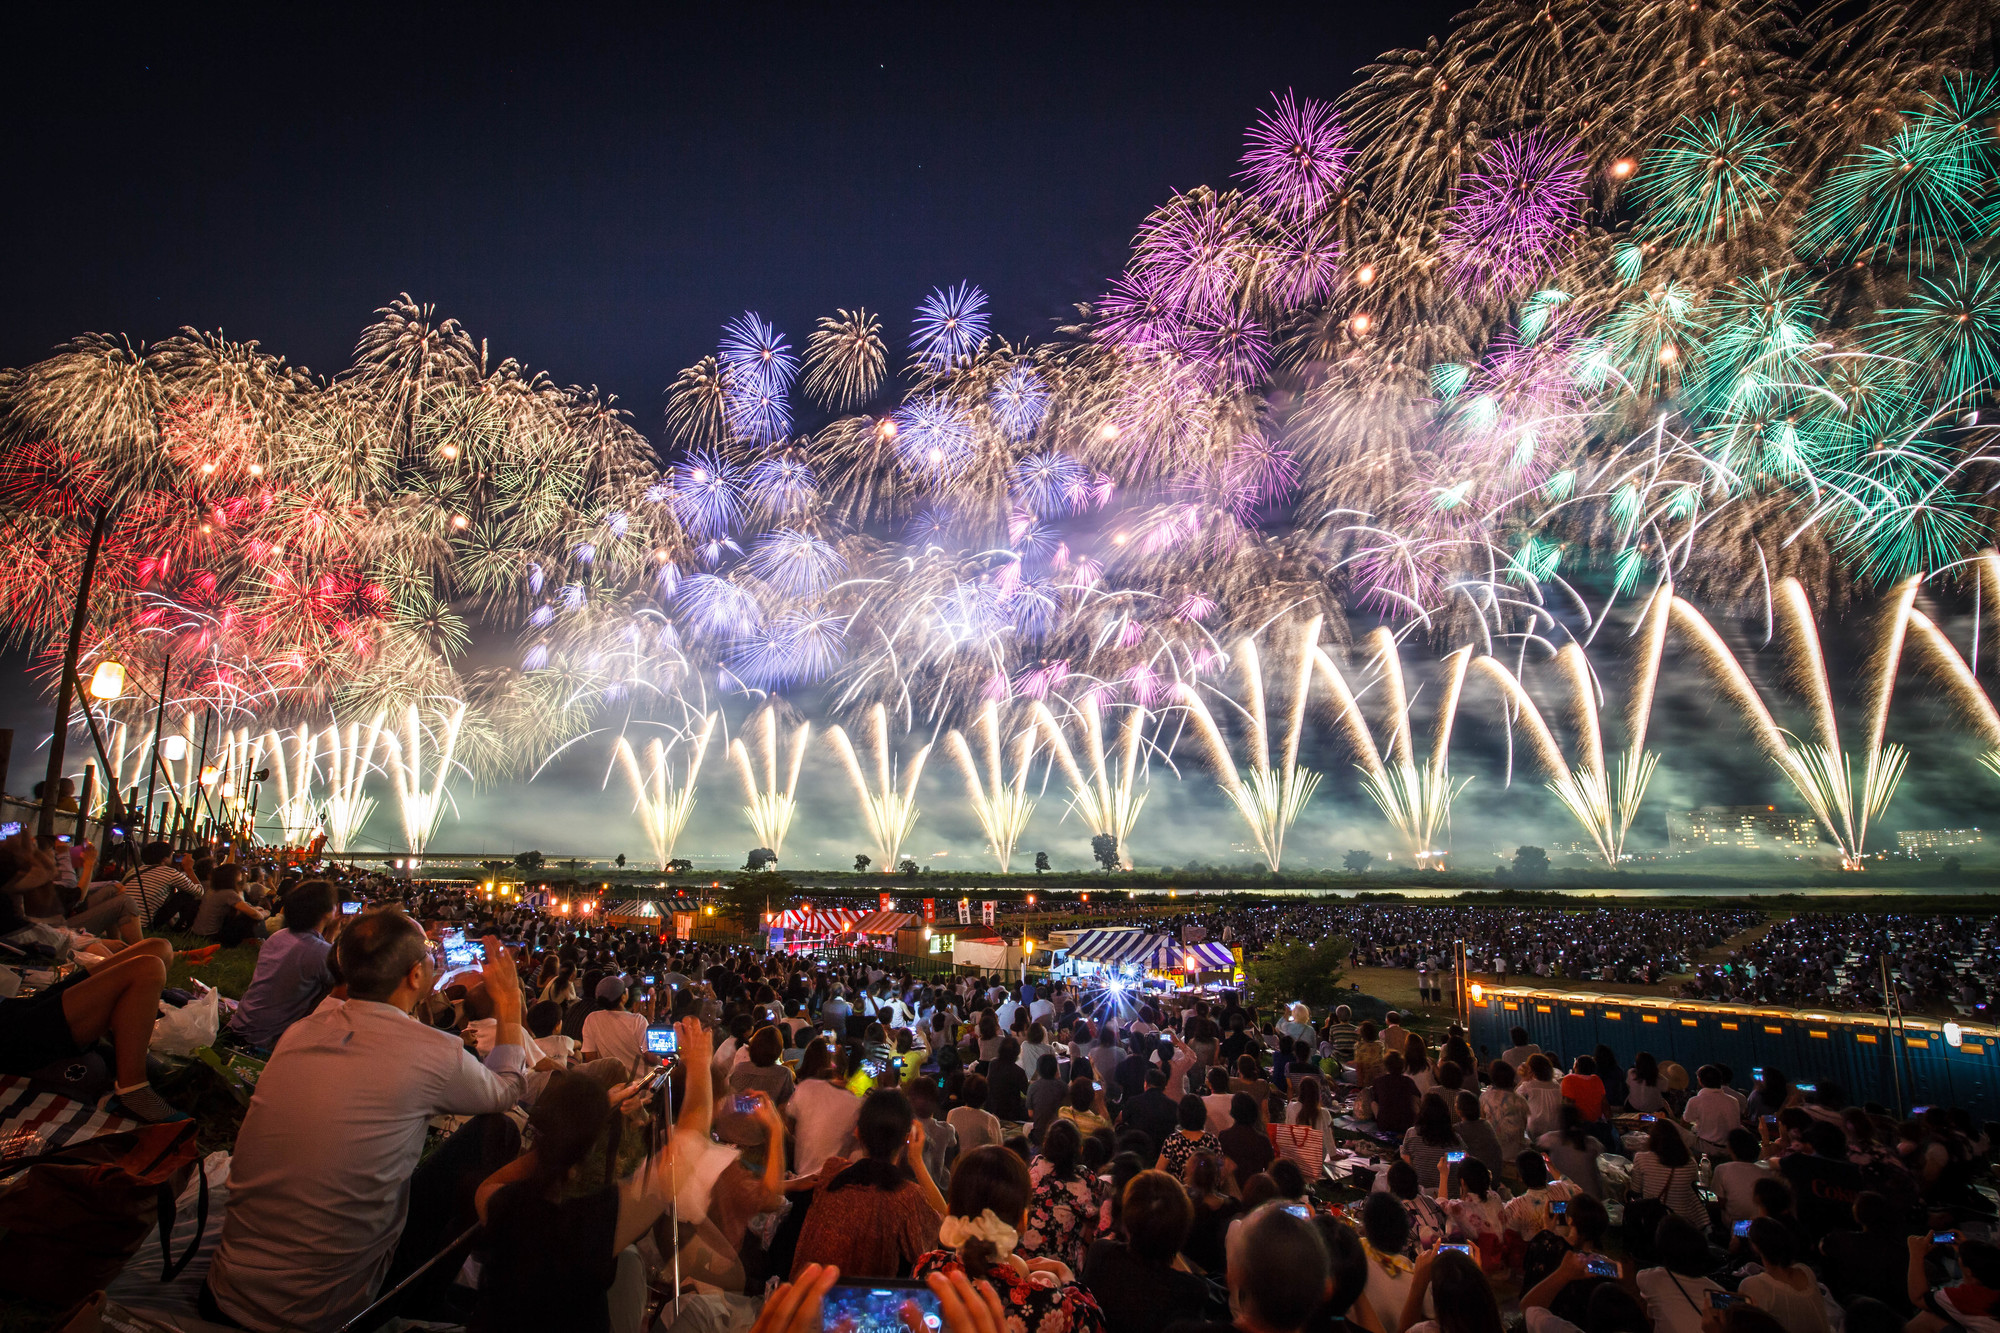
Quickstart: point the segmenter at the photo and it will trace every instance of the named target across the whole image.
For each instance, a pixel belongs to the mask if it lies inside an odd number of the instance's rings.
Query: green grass
[[[254,944],[246,942],[233,948],[219,950],[210,962],[200,967],[192,967],[179,955],[169,967],[166,985],[170,988],[186,988],[191,979],[198,978],[230,999],[240,999],[253,976],[258,955]],[[209,942],[194,935],[170,933],[165,936],[178,951],[194,949]]]

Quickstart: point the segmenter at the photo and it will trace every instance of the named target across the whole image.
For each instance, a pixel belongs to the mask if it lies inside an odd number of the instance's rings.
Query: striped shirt
[[[171,865],[163,863],[144,867],[127,875],[121,883],[121,891],[138,906],[142,925],[150,926],[155,914],[176,889],[183,889],[198,896],[203,892],[199,885]]]

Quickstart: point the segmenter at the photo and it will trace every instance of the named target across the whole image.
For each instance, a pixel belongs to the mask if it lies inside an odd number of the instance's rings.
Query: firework
[[[949,289],[934,289],[919,307],[910,346],[915,363],[931,373],[944,371],[965,358],[983,343],[989,331],[990,320],[985,311],[987,296],[979,287],[963,282]]]
[[[365,791],[368,777],[374,769],[374,755],[383,733],[386,714],[378,713],[365,725],[350,721],[344,733],[337,719],[322,734],[327,762],[326,794],[321,811],[330,849],[339,853],[353,850],[356,838],[377,804]]]
[[[1780,133],[1732,107],[1728,111],[1686,118],[1669,131],[1659,146],[1645,157],[1631,186],[1631,197],[1645,209],[1648,232],[1699,245],[1732,237],[1742,228],[1758,221],[1781,194],[1779,155],[1786,145]]]
[[[732,433],[745,439],[763,443],[782,438],[790,429],[788,394],[799,365],[783,335],[754,312],[748,312],[726,325],[717,356],[722,378],[722,413]]]
[[[1178,694],[1194,723],[1222,788],[1247,825],[1273,873],[1281,867],[1284,837],[1311,799],[1319,783],[1319,775],[1298,765],[1298,752],[1308,693],[1315,665],[1321,619],[1314,617],[1301,627],[1288,672],[1291,687],[1283,735],[1275,762],[1272,753],[1262,664],[1253,639],[1240,639],[1233,655],[1244,690],[1244,698],[1228,700],[1243,724],[1247,776],[1237,763],[1200,690],[1184,681]]]
[[[1448,657],[1445,682],[1436,713],[1429,757],[1418,763],[1410,725],[1410,705],[1397,640],[1385,627],[1370,634],[1372,660],[1382,684],[1391,740],[1386,758],[1368,728],[1354,692],[1330,655],[1322,647],[1313,650],[1313,666],[1333,696],[1337,723],[1362,772],[1362,787],[1402,838],[1415,865],[1424,869],[1443,862],[1452,805],[1471,778],[1453,779],[1449,769],[1449,747],[1471,649],[1462,647]]]
[[[1793,677],[1801,684],[1817,740],[1807,743],[1780,729],[1743,668],[1699,611],[1675,597],[1672,614],[1725,694],[1749,723],[1752,739],[1770,756],[1815,814],[1838,849],[1845,869],[1863,869],[1868,824],[1888,806],[1908,761],[1901,745],[1884,744],[1889,706],[1918,580],[1909,579],[1899,588],[1882,642],[1877,647],[1864,698],[1867,722],[1858,787],[1852,756],[1842,747],[1824,653],[1808,596],[1796,579],[1785,578],[1775,588],[1776,614]]]
[[[298,728],[282,734],[274,729],[264,732],[249,763],[253,771],[262,769],[267,754],[278,797],[270,813],[285,845],[301,845],[311,840],[323,823],[312,790],[316,775],[320,734],[310,728]]]
[[[1342,185],[1351,157],[1346,134],[1328,105],[1309,98],[1298,101],[1289,90],[1277,98],[1274,107],[1261,112],[1247,134],[1241,174],[1250,180],[1260,201],[1275,212],[1293,219],[1306,219],[1319,213]]]
[[[449,796],[449,786],[455,762],[455,753],[467,710],[464,702],[448,701],[431,708],[433,723],[424,723],[417,703],[407,705],[401,731],[386,729],[381,732],[389,772],[402,821],[406,845],[413,856],[421,855],[441,824]]]
[[[1468,279],[1497,288],[1509,288],[1531,280],[1553,268],[1579,227],[1585,197],[1583,159],[1576,146],[1532,131],[1502,139],[1481,156],[1450,209],[1441,240],[1441,250]]]
[[[886,708],[878,702],[868,712],[867,739],[872,755],[874,772],[872,785],[844,729],[836,725],[827,732],[827,741],[840,757],[853,784],[867,830],[885,872],[893,871],[900,863],[902,847],[913,831],[920,812],[915,803],[916,787],[932,747],[927,743],[921,746],[902,769],[900,787],[897,780],[897,762],[890,744]]]
[[[804,387],[825,405],[838,411],[849,410],[870,398],[878,389],[886,369],[886,355],[878,318],[862,308],[852,312],[842,309],[832,317],[823,317],[808,341]]]
[[[709,712],[691,736],[676,735],[671,745],[654,736],[646,743],[644,769],[627,736],[620,735],[614,745],[614,758],[626,775],[634,793],[635,807],[658,866],[664,872],[674,858],[675,846],[693,810],[698,776],[719,715]],[[689,743],[684,771],[678,782],[672,770],[671,751],[683,738]]]
[[[1036,805],[1027,790],[1033,746],[1032,731],[1025,728],[1003,746],[997,702],[988,700],[971,723],[986,773],[982,781],[980,761],[963,733],[955,728],[946,734],[946,747],[960,766],[968,790],[968,800],[988,839],[988,844],[1002,875],[1008,872],[1010,859]],[[1014,771],[1010,779],[1005,774],[1008,766]]]
[[[1064,720],[1072,723],[1080,739],[1084,762],[1080,766],[1063,724],[1044,701],[1036,700],[1031,714],[1051,755],[1069,780],[1071,804],[1092,834],[1114,838],[1120,865],[1130,868],[1128,842],[1147,794],[1139,785],[1149,778],[1148,749],[1144,735],[1150,716],[1145,706],[1127,706],[1118,729],[1115,753],[1108,753],[1105,741],[1104,706],[1097,691],[1086,691],[1069,707]]]
[[[811,731],[810,722],[801,722],[787,737],[783,785],[779,781],[780,760],[775,709],[766,706],[743,729],[757,744],[755,760],[741,735],[731,741],[727,752],[742,782],[746,804],[742,809],[760,846],[781,855],[784,841],[797,809],[796,790]]]

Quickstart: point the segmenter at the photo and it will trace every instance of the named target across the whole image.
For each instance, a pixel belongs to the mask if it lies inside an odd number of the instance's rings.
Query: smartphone
[[[880,1078],[887,1068],[881,1061],[869,1059],[862,1062],[861,1069],[871,1078]]]
[[[1591,1255],[1585,1261],[1586,1271],[1593,1276],[1609,1278],[1617,1278],[1619,1271],[1616,1262],[1603,1256]]]
[[[632,1088],[642,1091],[648,1096],[656,1094],[669,1078],[672,1068],[664,1064],[654,1069],[642,1074],[629,1085]]]
[[[1752,1067],[1751,1072],[1753,1080],[1757,1082],[1762,1082],[1764,1072],[1763,1067]]]
[[[1441,1243],[1436,1247],[1439,1252],[1452,1252],[1462,1254],[1471,1257],[1474,1248],[1469,1244],[1447,1244]]]
[[[1655,1114],[1647,1113],[1639,1115],[1639,1121],[1642,1123],[1652,1124],[1657,1122],[1657,1117]]]
[[[1955,1231],[1946,1231],[1931,1234],[1930,1241],[1936,1245],[1955,1245],[1959,1239],[1959,1233]]]
[[[1103,1090],[1100,1082],[1093,1081],[1092,1085],[1093,1090],[1101,1092]]]
[[[1916,1116],[1926,1114],[1931,1108],[1927,1105],[1925,1106],[1916,1106],[1911,1108],[1911,1115]]]
[[[652,985],[656,984],[656,974],[649,973],[642,975],[642,980],[645,984]]]
[[[670,1025],[657,1025],[646,1028],[646,1052],[659,1055],[674,1055],[678,1053],[678,1032]]]
[[[341,903],[341,911],[343,915],[351,916],[359,914],[363,906],[359,900],[349,900]]]
[[[1284,1205],[1284,1211],[1303,1219],[1310,1220],[1313,1214],[1310,1206],[1303,1203],[1291,1203]]]
[[[1550,1204],[1550,1210],[1552,1215],[1558,1217],[1566,1216],[1567,1210],[1567,1200],[1553,1200]]]
[[[743,1114],[752,1114],[756,1112],[758,1105],[756,1098],[752,1095],[737,1095],[734,1101],[734,1108],[736,1112]]]
[[[1449,1151],[1445,1156],[1445,1162],[1453,1164],[1464,1162],[1467,1154],[1463,1151]]]
[[[1712,1310],[1723,1311],[1748,1299],[1739,1294],[1725,1291],[1714,1291],[1709,1293],[1709,1302]]]
[[[1732,1235],[1739,1238],[1747,1237],[1751,1223],[1748,1218],[1734,1223],[1732,1229]]]
[[[483,949],[478,945],[468,943],[463,929],[450,929],[444,931],[441,936],[445,966],[449,968],[477,966],[483,959]]]
[[[1816,1093],[1817,1089],[1816,1083],[1807,1083],[1802,1082],[1794,1084],[1795,1089],[1801,1092],[1810,1093]]]
[[[943,1328],[939,1299],[924,1283],[907,1280],[879,1280],[854,1284],[840,1283],[829,1289],[823,1301],[822,1330],[846,1328],[855,1333],[903,1333],[901,1310],[913,1302],[926,1328],[936,1330]]]
[[[826,1040],[830,1042],[838,1042],[840,1037],[836,1029],[829,1028],[824,1030],[823,1034]]]
[[[0,823],[0,837],[12,837],[20,834],[23,825],[18,821],[10,821],[5,823]]]

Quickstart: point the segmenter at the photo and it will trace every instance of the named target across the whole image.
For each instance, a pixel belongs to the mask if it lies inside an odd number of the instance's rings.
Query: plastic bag
[[[204,985],[197,997],[178,1009],[170,1009],[157,1019],[149,1047],[153,1054],[189,1056],[198,1049],[212,1045],[219,1033],[219,992]]]

